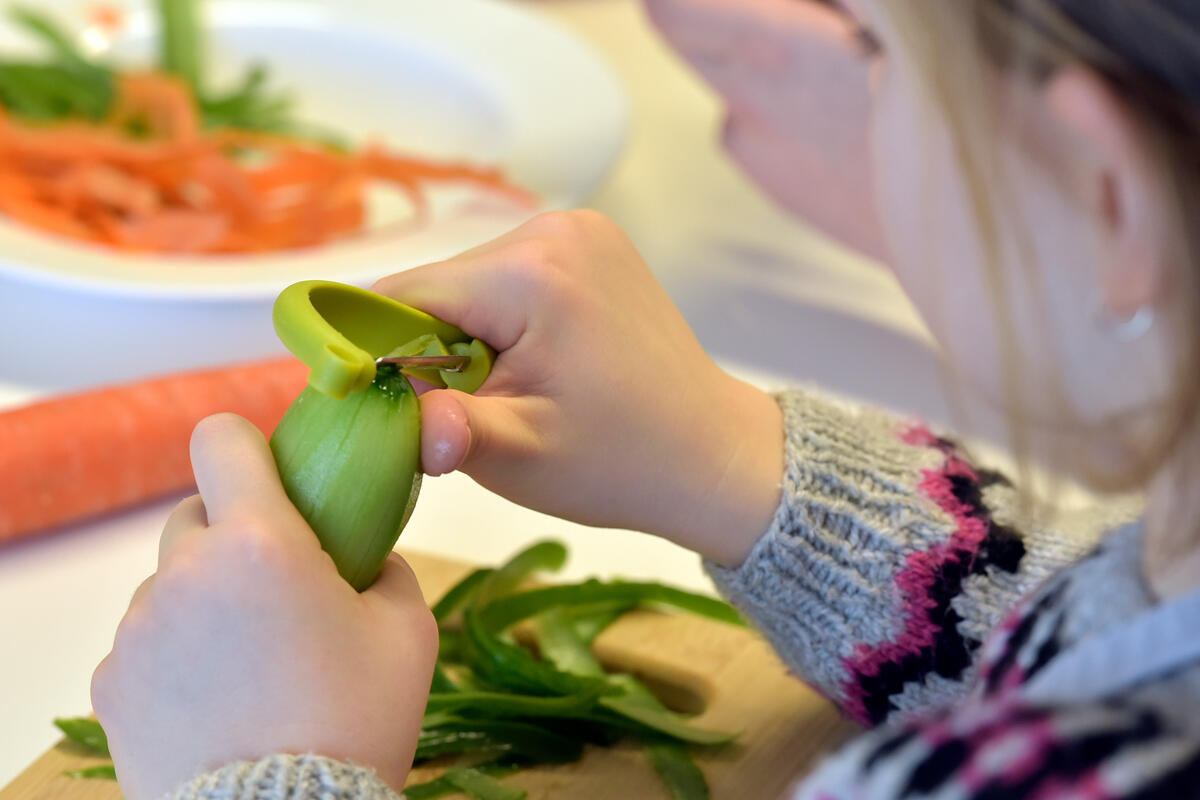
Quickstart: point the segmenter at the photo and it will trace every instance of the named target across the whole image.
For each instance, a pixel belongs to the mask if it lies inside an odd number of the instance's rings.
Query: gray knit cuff
[[[796,673],[861,721],[879,722],[883,712],[923,712],[955,701],[970,681],[978,646],[1024,595],[1055,572],[1085,554],[1097,537],[1065,535],[1078,527],[1061,518],[1055,526],[1019,524],[1019,492],[998,474],[975,469],[958,446],[924,428],[875,410],[846,408],[800,390],[776,395],[785,423],[785,466],[781,501],[771,524],[742,565],[730,569],[707,561],[705,567],[720,591],[752,619]]]
[[[163,800],[398,800],[398,795],[371,769],[313,754],[298,755],[274,754],[254,762],[239,761],[193,778],[166,796]]]
[[[704,566],[720,591],[742,610],[763,630],[781,656],[799,675],[838,701],[846,675],[844,664],[858,643],[887,641],[896,638],[902,617],[894,582],[911,551],[944,543],[953,520],[914,490],[922,469],[936,468],[943,459],[939,452],[906,444],[900,436],[901,423],[894,417],[875,410],[849,408],[804,391],[788,391],[775,396],[783,412],[785,431],[785,466],[781,500],[772,522],[743,564],[732,569],[707,561]]]

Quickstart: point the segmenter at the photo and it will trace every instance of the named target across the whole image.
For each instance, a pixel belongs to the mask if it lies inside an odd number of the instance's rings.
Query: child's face
[[[963,163],[956,154],[951,122],[925,90],[917,59],[908,54],[881,0],[852,0],[847,4],[882,44],[882,55],[873,67],[875,99],[871,137],[876,166],[875,188],[878,211],[886,233],[894,272],[942,347],[954,376],[969,389],[967,396],[1010,411],[1016,402],[1029,418],[1034,454],[1078,474],[1119,473],[1128,467],[1128,452],[1116,438],[1106,442],[1094,429],[1079,437],[1080,423],[1096,423],[1116,413],[1142,408],[1165,393],[1167,382],[1161,325],[1136,343],[1119,342],[1103,324],[1102,294],[1097,269],[1106,240],[1095,212],[1080,198],[1071,143],[1031,89],[1018,89],[1015,81],[997,78],[985,103],[1005,103],[1001,118],[1009,121],[987,136],[1006,185],[983,181],[981,190],[1000,220],[997,237],[1006,244],[992,263]]]

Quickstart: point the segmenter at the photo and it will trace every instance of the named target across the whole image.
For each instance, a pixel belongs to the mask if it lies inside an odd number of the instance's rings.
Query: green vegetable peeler
[[[355,286],[322,280],[308,280],[290,285],[277,298],[273,311],[274,328],[285,346],[310,367],[309,385],[326,395],[340,399],[371,386],[378,364],[394,364],[407,374],[440,387],[447,387],[471,393],[480,387],[490,372],[496,352],[481,340],[471,338],[460,329],[426,313],[386,297]]]

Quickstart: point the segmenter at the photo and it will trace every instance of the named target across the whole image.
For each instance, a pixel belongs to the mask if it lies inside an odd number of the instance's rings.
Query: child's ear
[[[1105,245],[1098,268],[1105,310],[1115,318],[1124,318],[1147,306],[1154,306],[1168,289],[1170,210],[1168,188],[1152,149],[1151,139],[1140,125],[1136,114],[1096,72],[1083,67],[1065,67],[1052,76],[1045,89],[1045,103],[1052,120],[1060,126],[1082,171],[1088,208],[1094,214]]]

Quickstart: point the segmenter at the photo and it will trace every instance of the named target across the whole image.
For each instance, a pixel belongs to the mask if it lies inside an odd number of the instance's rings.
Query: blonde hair
[[[1037,84],[1067,65],[1085,65],[1100,75],[1135,113],[1156,154],[1158,171],[1175,196],[1177,241],[1169,243],[1183,265],[1193,308],[1192,323],[1200,319],[1200,5],[1190,0],[883,0],[882,4],[915,62],[926,91],[944,114],[989,261],[988,278],[997,307],[1004,350],[1003,376],[1013,419],[1013,450],[1024,466],[1028,431],[1020,416],[1024,407],[1017,349],[1006,302],[1005,248],[1018,247],[1018,256],[1028,256],[1023,242],[1004,241],[1000,233],[1007,209],[1003,175],[995,142],[1000,107],[983,88],[996,82],[997,74],[1017,75]],[[1179,443],[1193,440],[1200,401],[1200,330],[1179,330],[1175,339],[1181,343],[1171,400],[1153,445],[1137,453],[1135,466],[1121,475],[1088,475],[1091,483],[1110,490],[1138,489],[1167,462],[1179,456]],[[1096,427],[1109,431],[1127,429],[1128,419],[1108,419]],[[1029,269],[1034,266],[1027,257],[1015,259]],[[1193,457],[1191,469],[1200,469],[1200,457]]]

